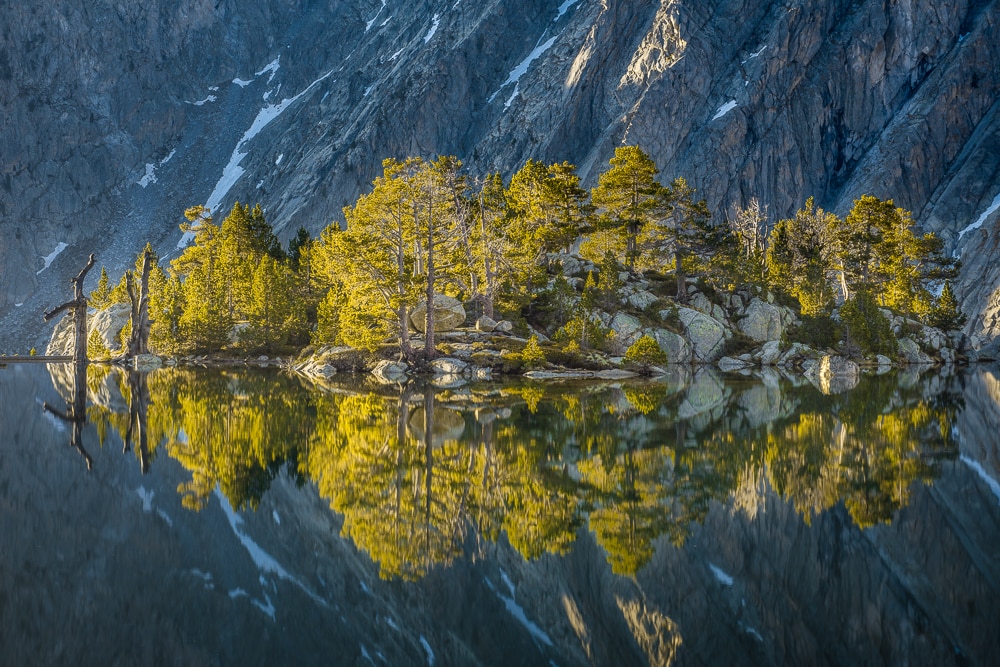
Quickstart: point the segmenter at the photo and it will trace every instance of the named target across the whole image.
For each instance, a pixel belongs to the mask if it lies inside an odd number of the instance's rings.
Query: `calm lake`
[[[1000,657],[1000,371],[986,366],[945,374],[936,371],[869,376],[849,392],[826,396],[801,378],[736,376],[678,370],[658,381],[587,383],[494,383],[446,388],[381,386],[359,377],[320,390],[277,370],[165,369],[142,375],[96,366],[79,379],[66,365],[10,364],[0,374],[0,663],[98,665],[485,665],[998,664]]]

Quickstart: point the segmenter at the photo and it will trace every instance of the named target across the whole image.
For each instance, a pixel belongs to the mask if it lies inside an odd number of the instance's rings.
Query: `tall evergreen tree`
[[[637,146],[624,146],[616,148],[614,157],[610,161],[610,168],[599,176],[597,185],[592,191],[592,201],[598,212],[597,230],[590,241],[590,255],[597,259],[610,252],[632,272],[640,254],[639,241],[640,233],[655,222],[657,208],[664,202],[664,189],[656,180],[658,170],[651,158]]]
[[[834,266],[833,262],[834,234],[841,221],[833,214],[816,207],[813,199],[809,198],[793,218],[779,221],[769,235],[766,262],[769,283],[772,287],[798,299],[803,315],[815,316],[829,313],[834,301],[834,293],[830,280]]]

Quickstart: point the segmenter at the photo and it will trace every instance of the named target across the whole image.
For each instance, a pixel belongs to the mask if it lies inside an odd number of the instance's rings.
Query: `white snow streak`
[[[145,189],[149,184],[158,182],[157,181],[155,174],[156,165],[152,163],[147,163],[145,166],[145,175],[136,183]]]
[[[961,455],[960,459],[975,472],[987,485],[1000,502],[1000,483],[989,475],[979,462],[965,455]]]
[[[719,568],[710,562],[708,564],[710,569],[718,581],[725,586],[732,586],[734,582],[733,577],[729,575]]]
[[[261,575],[270,573],[293,584],[305,593],[315,602],[325,607],[328,606],[325,600],[312,591],[296,578],[289,573],[271,556],[241,530],[242,519],[233,509],[217,486],[215,493],[234,533],[242,545],[246,549]],[[254,603],[274,618],[274,609],[266,595],[267,605],[265,606],[255,600]]]
[[[232,83],[241,87],[244,88],[253,82],[253,80],[244,80],[237,78],[232,79]]]
[[[136,491],[138,495],[142,500],[144,512],[149,513],[152,511],[152,501],[154,496],[154,492],[150,490],[146,490],[143,486],[139,486]]]
[[[277,511],[278,510],[273,510],[272,513],[272,517],[274,521],[277,525],[280,525],[281,523],[280,517]]]
[[[369,31],[382,12],[386,6],[386,0],[381,0],[381,5],[378,11],[374,17],[366,23],[365,33]]]
[[[280,66],[280,56],[279,56],[263,68],[254,74],[256,78],[267,72],[269,73],[268,84],[272,81]]]
[[[751,60],[761,55],[761,54],[767,47],[767,45],[764,45],[756,52],[750,54],[741,64],[745,64]]]
[[[715,120],[720,118],[726,115],[730,111],[735,108],[736,108],[737,104],[736,100],[731,100],[720,107],[715,115],[711,120]]]
[[[218,99],[215,95],[208,95],[207,97],[201,100],[187,103],[197,106],[202,106],[207,103],[214,102]]]
[[[420,642],[427,654],[428,665],[433,666],[435,661],[435,655],[431,647],[425,637],[422,634],[419,639]]]
[[[282,153],[276,158],[275,163],[276,166],[281,164],[281,163],[283,159],[283,153]]]
[[[489,97],[487,101],[489,104],[499,94],[502,89],[511,84],[515,84],[515,89],[505,103],[505,109],[509,107],[519,92],[519,80],[528,70],[531,64],[553,45],[558,37],[558,35],[552,37],[543,43],[537,45],[509,74],[507,78],[500,88]]]
[[[566,0],[559,6],[557,16],[553,21],[558,21],[568,10],[578,2],[578,0]]]
[[[246,171],[240,165],[243,159],[249,152],[246,145],[269,124],[290,106],[321,82],[330,76],[334,71],[333,69],[314,81],[301,92],[293,97],[287,98],[276,104],[264,106],[258,114],[251,125],[238,142],[222,175],[205,204],[206,208],[214,212],[218,208],[229,191]],[[194,233],[186,232],[176,246],[180,249],[186,247],[193,239]],[[267,67],[260,71],[258,75],[273,68],[277,69],[278,58]]]
[[[145,169],[145,175],[136,183],[145,189],[149,184],[158,182],[155,173],[157,168],[169,162],[176,152],[174,148],[170,153],[157,164],[147,163]]]
[[[1000,209],[1000,194],[997,195],[987,209],[980,215],[978,219],[959,232],[958,238],[959,242],[965,234],[981,227],[989,216],[997,210]]]
[[[40,274],[48,268],[59,254],[65,250],[69,246],[64,242],[59,242],[52,253],[47,256],[43,257],[44,264],[43,268],[37,271],[36,275]]]
[[[439,26],[440,22],[440,14],[434,14],[432,21],[432,25],[428,32],[423,40],[425,44],[431,40],[435,34]]]

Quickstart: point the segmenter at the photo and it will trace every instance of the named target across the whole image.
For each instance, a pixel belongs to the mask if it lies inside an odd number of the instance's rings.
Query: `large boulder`
[[[437,294],[434,296],[433,317],[435,332],[451,331],[463,324],[466,318],[466,311],[459,300],[445,295]],[[426,301],[422,301],[411,311],[410,321],[415,330],[423,333],[425,329],[427,307]]]
[[[113,352],[121,348],[119,337],[121,331],[128,322],[131,316],[131,307],[127,304],[115,303],[102,310],[88,312],[88,336],[96,330],[107,348]],[[72,355],[75,343],[74,339],[75,335],[72,314],[67,314],[57,323],[45,353],[52,356]]]
[[[692,360],[692,348],[685,339],[681,336],[665,329],[657,328],[646,332],[656,341],[660,348],[667,356],[668,363],[679,364],[689,364]]]
[[[658,298],[652,293],[646,290],[639,290],[627,297],[626,302],[633,307],[639,310],[644,310],[657,302]]]
[[[731,333],[722,322],[704,313],[684,307],[678,307],[678,315],[685,329],[686,336],[693,349],[693,360],[699,362],[711,362],[721,357],[727,340],[731,337]]]
[[[913,365],[929,365],[933,364],[933,360],[921,350],[918,344],[909,337],[904,337],[898,340],[898,351],[901,358],[907,363]]]
[[[723,308],[709,299],[707,296],[699,292],[695,292],[690,296],[688,305],[692,308],[700,311],[720,321],[726,321],[726,314]]]
[[[470,365],[464,361],[453,357],[440,357],[430,362],[430,367],[434,375],[461,375],[465,373]]]
[[[615,314],[610,323],[609,328],[614,332],[616,342],[621,345],[624,349],[630,346],[643,335],[641,322],[635,317],[626,313],[620,312]]]
[[[383,384],[400,384],[405,383],[408,379],[408,366],[405,362],[388,360],[383,360],[378,362],[371,372],[372,376],[379,382]]]
[[[738,323],[738,328],[746,335],[757,342],[762,342],[780,339],[783,332],[782,311],[778,306],[763,301],[758,298],[754,298],[747,307],[745,316]]]

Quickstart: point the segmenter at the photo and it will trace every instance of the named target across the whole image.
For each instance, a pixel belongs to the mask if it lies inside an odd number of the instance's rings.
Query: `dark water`
[[[0,371],[0,664],[320,664],[324,665],[627,664],[1000,664],[1000,381],[993,369],[868,377],[850,392],[827,397],[809,384],[772,374],[754,380],[678,371],[664,381],[596,384],[493,384],[447,389],[381,387],[358,379],[320,392],[275,371],[162,370],[143,376],[95,367],[78,380],[68,366],[10,365]]]

